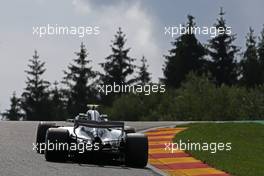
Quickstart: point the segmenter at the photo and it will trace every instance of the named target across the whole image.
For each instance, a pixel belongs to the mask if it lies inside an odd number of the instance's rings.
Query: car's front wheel
[[[126,134],[132,133],[136,133],[136,132],[135,128],[134,128],[130,126],[126,126],[125,125],[124,130]]]

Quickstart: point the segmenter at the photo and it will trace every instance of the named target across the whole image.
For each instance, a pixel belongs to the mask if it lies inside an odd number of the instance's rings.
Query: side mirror
[[[108,121],[108,115],[107,114],[103,114],[99,116],[104,120],[102,121]]]

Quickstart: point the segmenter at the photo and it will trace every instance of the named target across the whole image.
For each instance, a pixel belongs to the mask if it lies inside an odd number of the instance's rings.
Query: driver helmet
[[[87,113],[88,118],[93,121],[101,121],[100,115],[98,111],[96,110],[88,110]]]

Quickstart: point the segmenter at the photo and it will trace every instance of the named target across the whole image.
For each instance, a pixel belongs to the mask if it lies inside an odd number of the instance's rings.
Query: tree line
[[[67,118],[72,118],[80,112],[85,112],[87,103],[96,103],[101,104],[121,120],[120,111],[115,112],[114,107],[123,105],[127,102],[133,101],[133,96],[120,94],[114,94],[106,95],[98,93],[95,85],[102,84],[126,84],[130,85],[141,84],[151,84],[151,74],[148,70],[147,60],[143,55],[140,66],[135,65],[135,58],[129,56],[130,48],[126,47],[126,37],[121,28],[119,28],[111,44],[111,54],[105,58],[104,62],[99,64],[103,69],[102,73],[95,71],[92,67],[91,59],[86,49],[85,45],[81,43],[79,52],[75,52],[76,57],[68,66],[64,71],[64,76],[60,82],[51,83],[42,77],[46,70],[45,64],[40,58],[36,50],[33,56],[29,61],[26,80],[26,86],[20,98],[14,93],[11,99],[11,107],[2,114],[6,119],[13,120],[23,119],[26,120],[64,120]],[[209,40],[207,44],[202,44],[193,33],[188,33],[178,36],[172,43],[172,47],[164,57],[164,62],[163,69],[164,77],[160,79],[159,84],[165,84],[169,93],[175,90],[181,90],[187,83],[188,75],[192,73],[199,77],[206,77],[211,83],[217,87],[221,87],[226,86],[231,87],[236,86],[251,89],[263,85],[264,81],[264,27],[258,38],[254,33],[254,29],[250,28],[246,38],[245,51],[241,51],[240,47],[235,45],[236,35],[234,34],[222,33]],[[160,100],[166,97],[173,102],[174,92],[169,95],[155,95],[147,97],[140,97],[140,102],[135,104],[135,106],[148,106],[143,99],[151,99],[149,104],[153,103],[157,104],[156,99]],[[122,116],[131,116],[123,119],[129,120],[140,120],[140,108],[131,108],[131,110]],[[214,26],[218,28],[226,29],[226,22],[222,8]],[[188,15],[186,26],[188,30],[196,25],[193,16]],[[175,107],[171,107],[169,111],[167,106],[164,111],[168,112]],[[177,91],[184,95],[184,91]],[[146,120],[160,120],[156,118]],[[163,106],[167,105],[166,100]],[[130,102],[128,106],[133,106]]]
[[[245,87],[251,88],[260,85],[264,83],[264,27],[257,41],[253,28],[249,28],[249,31],[246,37],[246,51],[241,52],[239,46],[234,45],[234,41],[236,40],[236,34],[228,34],[226,33],[220,34],[209,40],[207,44],[203,45],[197,39],[194,34],[185,34],[175,39],[172,43],[172,49],[170,50],[168,55],[165,55],[164,79],[163,80],[168,86],[176,88],[180,87],[182,82],[191,71],[199,75],[205,74],[218,86],[224,84],[229,86],[236,85],[247,86]],[[223,11],[221,10],[219,17],[214,25],[217,29],[221,28],[226,29],[227,27]],[[195,26],[194,17],[188,15],[187,30]]]
[[[31,59],[29,59],[28,70],[25,71],[27,75],[26,80],[26,86],[20,98],[15,95],[15,92],[11,98],[11,107],[2,114],[6,119],[13,120],[17,120],[22,118],[25,120],[63,120],[78,115],[78,113],[87,111],[87,103],[98,103],[103,105],[110,106],[112,102],[118,95],[113,94],[105,96],[104,94],[98,92],[96,85],[101,84],[107,85],[112,83],[129,85],[134,84],[147,84],[150,80],[150,73],[147,71],[148,67],[147,61],[143,55],[140,66],[134,65],[135,58],[130,57],[129,55],[130,48],[126,48],[126,37],[121,28],[119,28],[111,45],[112,54],[105,58],[105,62],[100,64],[104,71],[103,73],[93,70],[91,60],[85,46],[82,42],[79,51],[75,52],[76,58],[68,66],[66,70],[64,70],[64,76],[60,82],[63,88],[59,88],[59,82],[57,81],[52,84],[43,78],[43,74],[46,72],[45,63],[41,60],[36,49]]]

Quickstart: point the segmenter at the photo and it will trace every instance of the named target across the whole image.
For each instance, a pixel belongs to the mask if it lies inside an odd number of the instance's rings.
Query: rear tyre
[[[125,125],[124,130],[126,134],[132,133],[136,133],[136,132],[135,128],[128,126],[126,126]]]
[[[68,130],[64,129],[56,128],[49,128],[46,135],[46,143],[45,158],[47,161],[62,162],[66,161],[68,157],[69,138],[69,134]]]
[[[44,152],[44,150],[40,150],[40,146],[45,144],[45,139],[47,130],[52,127],[54,127],[57,125],[54,123],[40,122],[38,125],[37,129],[36,142],[37,147],[36,149],[37,153],[39,153],[43,154]]]
[[[127,136],[125,146],[125,164],[129,166],[141,168],[143,168],[147,165],[148,159],[148,140],[146,136],[147,135],[136,133],[130,133],[132,134],[127,134]]]

